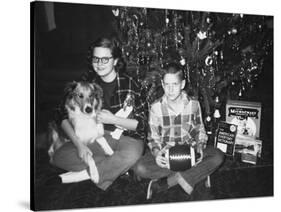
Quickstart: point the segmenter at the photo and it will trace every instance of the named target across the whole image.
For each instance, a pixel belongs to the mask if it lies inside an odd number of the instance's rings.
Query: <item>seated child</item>
[[[150,131],[148,134],[148,146],[151,151],[147,151],[137,163],[134,167],[134,171],[139,177],[151,179],[147,192],[147,200],[157,193],[179,184],[187,194],[191,194],[195,185],[214,172],[223,161],[224,155],[220,150],[210,146],[206,147],[207,137],[203,123],[199,101],[190,98],[183,89],[186,82],[183,77],[182,67],[172,62],[164,68],[164,73],[162,77],[162,84],[164,91],[164,95],[151,105],[149,121]],[[164,155],[167,145],[182,145],[189,144],[195,147],[197,151],[203,150],[203,159],[199,164],[185,171],[179,172],[175,172],[168,169],[168,162]]]

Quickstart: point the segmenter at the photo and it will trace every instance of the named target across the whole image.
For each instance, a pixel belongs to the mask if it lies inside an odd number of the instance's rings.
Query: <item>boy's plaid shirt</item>
[[[139,139],[146,139],[147,123],[147,117],[145,113],[148,109],[148,107],[144,97],[140,92],[140,87],[138,83],[131,77],[125,74],[117,72],[117,87],[115,93],[111,98],[111,102],[110,111],[114,114],[122,108],[125,100],[128,94],[133,95],[134,97],[134,104],[133,111],[129,118],[137,119],[138,123],[136,131],[132,131],[128,130],[123,132],[123,134]],[[94,71],[90,70],[91,71],[86,72],[81,76],[80,80],[84,81],[93,82],[100,84],[101,79],[96,74]],[[64,100],[57,109],[56,112],[56,121],[60,124],[62,120],[66,119],[68,118],[68,114],[64,106]]]
[[[176,144],[183,144],[185,143],[190,144],[195,141],[197,144],[206,145],[208,137],[207,137],[202,119],[201,109],[200,106],[199,101],[190,99],[185,92],[182,92],[181,96],[183,104],[183,111],[174,112],[167,102],[167,98],[164,96],[154,103],[151,107],[149,119],[150,131],[148,134],[148,145],[150,149],[157,148],[161,149],[169,142]]]

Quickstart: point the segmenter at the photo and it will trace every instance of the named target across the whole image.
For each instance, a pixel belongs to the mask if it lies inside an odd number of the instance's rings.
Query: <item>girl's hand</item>
[[[91,151],[85,144],[81,143],[77,146],[78,151],[78,155],[83,161],[87,163],[88,159],[87,160],[88,155],[92,156],[92,152]]]
[[[113,114],[108,110],[103,109],[103,110],[97,113],[97,118],[98,122],[99,122],[106,124],[115,124],[114,119],[115,121],[115,115]]]

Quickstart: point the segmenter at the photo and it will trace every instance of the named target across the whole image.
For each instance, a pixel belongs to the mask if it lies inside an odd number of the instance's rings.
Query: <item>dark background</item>
[[[35,6],[35,26],[37,42],[36,43],[36,49],[38,54],[39,63],[42,62],[48,65],[59,65],[63,62],[61,61],[68,62],[74,61],[71,59],[77,60],[77,56],[86,56],[87,49],[90,43],[100,36],[113,34],[111,24],[114,18],[110,7],[98,5],[77,4],[63,3],[53,3],[54,7],[54,20],[57,27],[53,30],[49,31],[47,21],[48,15],[45,9],[49,3],[38,2]]]
[[[112,22],[114,18],[110,6],[80,4],[58,3],[53,3],[54,13],[54,19],[56,26],[54,30],[49,30],[47,19],[49,18],[45,8],[51,3],[45,2],[36,2],[34,5],[34,42],[34,48],[35,60],[34,58],[35,68],[34,72],[36,83],[35,91],[36,97],[36,133],[46,131],[47,123],[52,117],[52,110],[59,102],[62,95],[63,88],[66,82],[77,79],[83,72],[87,70],[88,66],[86,58],[89,45],[98,37],[103,36],[113,35],[114,33]]]

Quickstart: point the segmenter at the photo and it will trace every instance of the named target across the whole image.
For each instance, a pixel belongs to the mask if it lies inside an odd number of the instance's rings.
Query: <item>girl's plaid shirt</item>
[[[148,133],[148,145],[150,149],[157,148],[162,149],[165,145],[170,144],[179,144],[181,145],[186,143],[192,145],[196,142],[196,145],[206,145],[208,138],[206,134],[202,118],[201,110],[200,106],[199,101],[190,99],[184,91],[181,95],[183,107],[182,111],[175,112],[167,103],[167,98],[164,96],[152,104],[149,117],[149,122],[150,130]]]
[[[124,102],[128,94],[134,96],[134,105],[133,110],[129,118],[137,119],[138,123],[137,127],[135,131],[127,130],[122,134],[138,139],[146,140],[147,124],[147,119],[146,112],[148,109],[147,103],[145,100],[145,96],[141,95],[140,88],[139,84],[131,77],[126,74],[117,72],[117,86],[114,96],[112,94],[110,111],[114,114],[123,107]],[[66,119],[68,118],[68,114],[64,106],[64,102],[56,109],[56,121],[60,124],[62,120]],[[102,80],[92,71],[88,71],[81,76],[80,80],[99,83]]]

